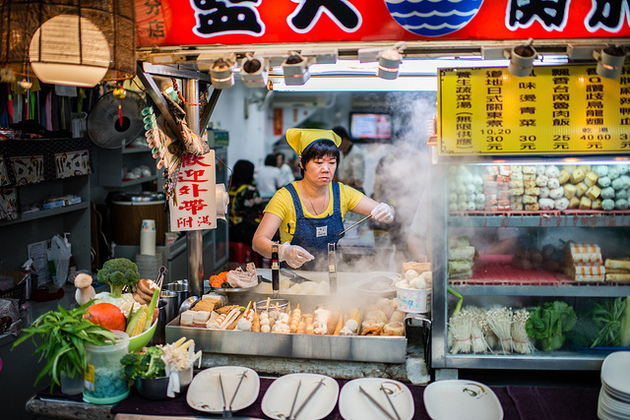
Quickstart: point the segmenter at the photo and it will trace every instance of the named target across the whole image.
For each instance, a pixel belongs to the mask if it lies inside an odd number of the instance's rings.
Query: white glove
[[[292,245],[288,242],[284,242],[286,243],[281,244],[278,251],[279,253],[279,258],[280,262],[285,261],[290,266],[295,269],[301,267],[305,262],[312,261],[315,257],[303,248],[297,245]]]
[[[381,203],[372,209],[371,214],[375,221],[388,224],[394,221],[394,209],[386,203]]]

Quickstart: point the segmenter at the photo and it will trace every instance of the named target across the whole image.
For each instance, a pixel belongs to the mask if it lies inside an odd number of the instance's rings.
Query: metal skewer
[[[231,399],[228,407],[230,412],[232,411],[232,408],[233,402],[235,399],[239,389],[242,383],[245,376],[246,376],[246,372],[244,371],[241,375],[241,377],[239,381]]]
[[[383,407],[370,395],[360,386],[359,387],[359,391],[368,398],[370,402],[371,402],[384,414],[390,419],[393,420],[397,420],[387,412],[384,407]]]
[[[324,378],[323,377],[319,383],[318,383],[298,409],[291,419],[291,420],[295,420],[298,415],[318,390],[324,382]]]
[[[359,224],[372,217],[371,213],[370,215],[366,216],[341,232],[340,233],[339,235],[341,235]]]
[[[381,382],[380,389],[385,395],[388,401],[390,406],[394,412],[395,416],[396,416],[397,420],[401,420],[401,419],[396,409],[391,400],[387,390],[384,388],[382,383]]]
[[[290,412],[287,418],[290,419],[292,418],[293,413],[297,399],[301,385],[301,378],[300,380],[297,387],[297,388],[292,404]]]

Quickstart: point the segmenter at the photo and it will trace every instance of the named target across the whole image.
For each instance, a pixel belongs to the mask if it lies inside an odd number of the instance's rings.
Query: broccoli
[[[130,260],[125,258],[116,258],[107,261],[103,264],[103,268],[98,271],[97,276],[98,281],[102,283],[106,283],[110,285],[111,291],[110,295],[114,298],[120,298],[122,294],[122,291],[125,286],[131,286],[137,284],[140,279],[140,275],[136,264]]]
[[[122,357],[120,362],[124,367],[124,373],[129,379],[134,380],[138,377],[149,378],[165,377],[165,364],[161,357],[163,353],[162,349],[156,346],[153,346],[146,349],[144,353],[130,353]]]

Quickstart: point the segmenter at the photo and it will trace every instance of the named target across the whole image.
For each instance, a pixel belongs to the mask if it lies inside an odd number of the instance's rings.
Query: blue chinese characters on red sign
[[[478,12],[484,0],[464,0],[460,1],[446,0],[431,1],[429,0],[384,0],[392,18],[400,25],[407,30],[417,35],[433,37],[441,36],[452,33],[466,26]]]

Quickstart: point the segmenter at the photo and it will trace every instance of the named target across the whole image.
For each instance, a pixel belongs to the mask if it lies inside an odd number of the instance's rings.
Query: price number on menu
[[[504,135],[509,135],[512,131],[511,129],[497,128],[495,129],[482,129],[481,134],[486,136],[486,142],[489,143],[504,142]]]

